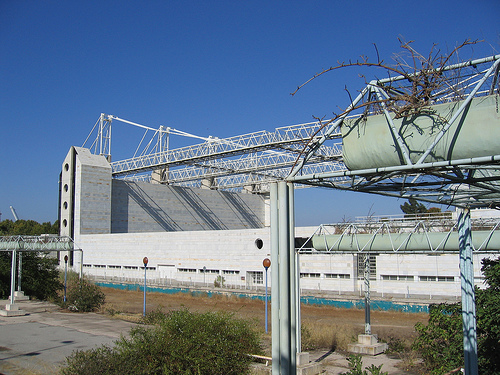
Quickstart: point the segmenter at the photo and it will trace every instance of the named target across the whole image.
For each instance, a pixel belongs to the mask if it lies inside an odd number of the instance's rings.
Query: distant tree
[[[43,253],[39,252],[23,252],[22,261],[22,277],[21,282],[22,288],[26,295],[32,296],[42,300],[52,299],[56,297],[57,293],[63,286],[59,280],[58,260],[54,258],[48,257]],[[21,235],[34,236],[44,234],[57,234],[59,230],[59,224],[57,220],[54,224],[47,222],[41,224],[32,220],[18,220],[14,222],[10,220],[5,220],[0,223],[0,236],[8,236]],[[10,294],[12,252],[0,252],[0,298],[7,298]]]
[[[417,215],[423,213],[427,213],[428,211],[425,205],[421,203],[420,203],[414,198],[409,198],[407,203],[406,201],[403,205],[400,205],[401,210],[406,214],[409,215]]]

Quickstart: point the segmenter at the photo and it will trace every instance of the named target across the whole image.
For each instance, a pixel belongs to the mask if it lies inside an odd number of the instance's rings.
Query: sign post
[[[148,258],[146,257],[143,258],[144,270],[144,293],[143,312],[143,316],[147,315],[146,314],[146,272],[147,270]]]
[[[266,335],[268,332],[268,268],[270,267],[271,263],[270,259],[266,258],[263,261],[263,265],[265,269],[265,319],[265,329]]]

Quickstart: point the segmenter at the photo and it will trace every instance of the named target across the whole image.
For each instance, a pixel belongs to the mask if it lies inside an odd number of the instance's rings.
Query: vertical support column
[[[474,282],[473,255],[471,243],[471,234],[470,209],[463,209],[460,213],[458,220],[459,248],[460,254],[460,266],[461,284],[462,306],[463,334],[464,349],[465,369],[465,375],[478,375],[477,350],[476,321]]]
[[[294,289],[296,285],[296,271],[294,237],[293,204],[293,184],[284,182],[271,184],[271,252],[273,268],[272,279],[272,339],[273,375],[287,375],[296,373],[297,339],[296,332],[299,328],[300,322],[297,321],[296,306],[295,301],[296,297]]]
[[[287,184],[283,182],[278,182],[278,199],[279,221],[279,244],[278,251],[279,253],[280,303],[279,307],[280,311],[280,375],[286,375],[291,374],[291,359],[292,355],[291,338],[291,317],[290,313],[291,307],[291,300],[290,295],[291,291],[290,280],[290,254],[287,250],[289,242],[288,223],[288,211],[289,207],[288,198]]]
[[[289,266],[290,292],[290,305],[291,353],[291,364],[292,374],[296,374],[297,360],[297,355],[300,351],[299,341],[300,339],[300,322],[298,319],[298,309],[300,308],[298,287],[297,260],[295,249],[295,233],[294,210],[294,187],[293,183],[286,183],[287,201],[288,205],[287,216],[287,231],[289,238],[286,247],[290,259]]]
[[[10,304],[14,306],[15,301],[14,297],[15,289],[16,269],[16,250],[13,250],[12,253],[11,273],[11,285]]]
[[[364,277],[365,299],[365,335],[371,335],[371,320],[370,313],[371,305],[370,307],[371,302],[370,293],[370,253],[364,254]]]
[[[277,183],[270,183],[270,212],[271,244],[271,262],[272,266],[271,273],[271,315],[272,337],[272,374],[280,374],[280,339],[279,306],[280,294],[279,271],[279,232],[278,187]]]

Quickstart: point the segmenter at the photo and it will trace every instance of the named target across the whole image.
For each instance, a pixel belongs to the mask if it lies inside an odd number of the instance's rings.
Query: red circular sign
[[[148,264],[148,259],[149,258],[145,257],[143,259],[143,264],[146,265]]]
[[[263,261],[263,265],[266,269],[270,267],[271,263],[270,259],[266,258]]]

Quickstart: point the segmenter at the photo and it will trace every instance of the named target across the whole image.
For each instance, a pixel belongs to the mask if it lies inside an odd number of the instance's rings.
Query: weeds
[[[342,374],[343,375],[369,375],[367,374],[376,375],[388,375],[388,373],[381,370],[383,365],[377,366],[373,364],[369,367],[362,371],[362,356],[359,354],[353,354],[348,357],[349,366],[351,370]]]

